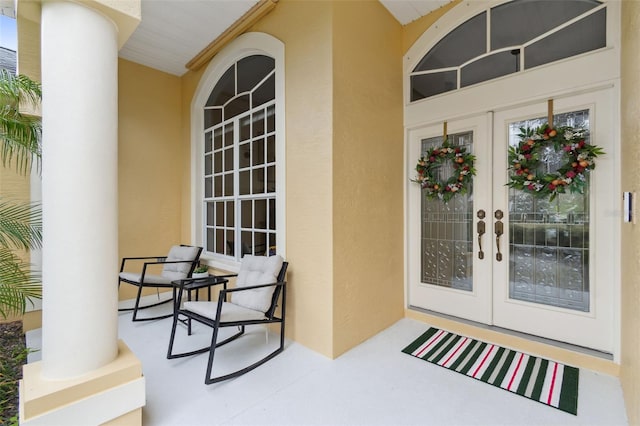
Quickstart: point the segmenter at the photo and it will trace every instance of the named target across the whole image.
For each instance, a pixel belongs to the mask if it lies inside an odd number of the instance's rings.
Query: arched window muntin
[[[457,14],[457,20],[447,25],[448,31],[443,33],[444,23],[438,22],[426,31],[405,56],[405,104],[415,103],[502,77],[525,72],[578,56],[591,54],[599,49],[611,47],[612,42],[612,31],[611,18],[607,12],[608,3],[594,0],[586,0],[582,2],[585,6],[585,10],[572,18],[551,27],[543,32],[525,40],[520,44],[500,45],[491,35],[491,19],[493,11],[514,2],[500,0],[491,2],[467,2],[456,7],[468,10],[464,15]],[[528,51],[546,40],[556,37],[569,27],[596,19],[605,20],[604,44],[581,52],[544,60],[539,63],[527,61]],[[452,56],[463,57],[455,63],[450,63],[440,68],[424,66],[430,53],[437,49],[439,45],[459,29],[470,25],[473,21],[481,23],[484,27],[467,33],[464,39],[476,44],[475,51],[467,55],[458,53]],[[489,75],[480,79],[464,79],[465,70],[498,55],[503,55],[502,63],[508,60],[515,69],[507,71],[485,67],[485,71]],[[447,88],[434,93],[418,94],[413,91],[413,83],[423,79],[428,82],[429,78],[441,78]],[[525,4],[527,0],[514,0]],[[498,44],[498,48],[492,48],[493,44]],[[445,15],[445,21],[451,16]]]
[[[210,201],[232,202],[233,223],[227,222],[223,228],[233,233],[235,241],[242,242],[242,236],[256,231],[273,236],[261,254],[268,253],[268,246],[276,246],[278,254],[286,256],[285,237],[285,167],[284,80],[284,44],[270,35],[259,33],[246,33],[232,42],[217,54],[207,67],[201,78],[191,103],[191,240],[205,248],[201,259],[209,265],[232,271],[237,270],[242,255],[246,253],[240,244],[229,253],[225,240],[225,250],[217,250],[208,239],[211,208],[207,206]],[[212,92],[228,71],[241,61],[253,57],[264,57],[272,59],[275,67],[254,83],[251,88],[237,91],[237,78],[234,84],[234,94],[215,106],[211,101]],[[268,136],[275,149],[275,158],[270,158],[268,163],[239,167],[239,142],[251,147],[254,134],[243,140],[239,132],[241,124],[260,114],[264,116],[265,128],[269,120],[269,135],[264,134],[265,144]],[[207,177],[213,177],[213,161],[207,162],[207,155],[214,155],[215,148],[214,133],[225,134],[231,127],[233,136],[233,170],[223,170],[233,173],[233,195],[224,194],[216,198],[213,187],[206,184]],[[220,110],[243,98],[247,98],[269,82],[273,82],[274,99],[254,105],[219,120],[208,119],[205,111]],[[238,208],[242,204],[260,202],[264,200],[268,207],[278,213],[266,225],[266,229],[257,229],[254,225],[241,227],[243,223]],[[245,172],[251,173],[260,168],[271,177],[276,177],[274,186],[261,192],[240,194],[239,174]]]

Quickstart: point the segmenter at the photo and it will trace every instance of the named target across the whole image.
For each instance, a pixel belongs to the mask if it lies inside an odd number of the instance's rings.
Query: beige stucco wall
[[[287,321],[288,337],[329,357],[335,357],[401,318],[403,314],[402,234],[402,110],[401,27],[378,1],[346,2],[280,0],[275,10],[250,29],[269,34],[285,43],[286,173],[286,256],[290,264]],[[189,106],[202,71],[188,73],[182,78],[184,114],[182,136],[188,138]],[[190,232],[189,218],[183,218],[182,233]],[[189,146],[184,144],[183,151],[188,152]]]
[[[331,49],[331,3],[322,1],[297,1],[281,0],[273,11],[250,30],[271,34],[285,44],[286,174],[286,256],[290,264],[288,271],[287,336],[327,356],[332,355],[332,301],[333,293],[332,262],[332,189],[331,172],[332,168],[331,121],[332,102]],[[202,71],[186,73],[182,78],[184,114],[183,118],[182,137],[189,142],[190,105]],[[190,219],[184,217],[181,231],[190,233]],[[188,152],[189,146],[183,144],[183,156]],[[188,206],[188,198],[182,204]]]
[[[623,152],[621,170],[623,176],[622,183],[622,191],[631,191],[640,196],[640,124],[640,1],[623,1],[622,6],[622,48],[621,71],[622,88],[621,105],[621,148]],[[622,340],[621,372],[620,377],[624,392],[629,424],[640,424],[640,333],[638,329],[640,321],[640,221],[633,225],[623,223],[622,242],[622,288],[621,292]],[[636,203],[636,215],[640,203]]]
[[[333,285],[333,356],[337,356],[392,324],[403,317],[403,154],[401,26],[377,0],[356,2],[346,1],[335,3],[333,13]]]
[[[182,196],[182,179],[184,174],[183,151],[181,147],[181,87],[180,78],[121,59],[119,63],[119,121],[118,125],[119,203],[119,257],[157,255],[166,254],[171,245],[190,242],[181,238]],[[136,287],[122,284],[120,291],[120,299],[134,298]]]
[[[264,32],[277,38],[285,44],[286,175],[286,235],[287,259],[290,263],[288,278],[287,324],[289,337],[306,346],[327,356],[332,356],[333,271],[332,258],[333,244],[331,236],[333,225],[332,204],[332,111],[331,2],[284,0],[251,30]]]

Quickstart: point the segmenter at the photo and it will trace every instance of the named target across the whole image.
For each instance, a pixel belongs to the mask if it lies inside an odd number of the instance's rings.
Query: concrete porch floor
[[[406,355],[400,351],[428,328],[428,324],[410,319],[403,319],[335,360],[328,359],[294,342],[287,342],[284,352],[264,365],[237,379],[206,386],[204,380],[207,354],[172,360],[165,359],[172,319],[132,324],[130,313],[122,313],[119,318],[119,335],[142,362],[146,382],[147,402],[143,410],[143,424],[151,426],[172,425],[188,426],[205,425],[627,425],[620,383],[617,378],[583,369],[580,373],[578,415],[574,416]],[[245,336],[216,353],[216,365],[221,367],[218,372],[230,368],[242,358],[277,344],[278,336],[270,333],[267,343],[264,328],[253,328]],[[203,346],[210,340],[210,328],[195,326],[193,335],[187,338],[185,326],[178,331],[178,346],[185,349]],[[40,349],[41,333],[39,329],[27,333],[27,343],[30,348]],[[41,353],[34,352],[28,362],[38,361]]]

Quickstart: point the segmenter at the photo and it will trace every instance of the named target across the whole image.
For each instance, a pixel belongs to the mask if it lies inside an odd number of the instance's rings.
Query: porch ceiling
[[[257,0],[141,0],[142,21],[118,54],[121,58],[178,76],[188,71],[185,65],[248,11],[257,4]],[[403,25],[413,21],[448,3],[453,0],[379,0],[390,13]],[[0,0],[0,14],[15,18],[15,0]]]
[[[142,0],[142,21],[134,33],[120,51],[119,56],[130,61],[179,76],[187,71],[185,65],[209,44],[258,2],[257,0]],[[379,0],[402,25],[410,22],[449,2],[451,0]]]

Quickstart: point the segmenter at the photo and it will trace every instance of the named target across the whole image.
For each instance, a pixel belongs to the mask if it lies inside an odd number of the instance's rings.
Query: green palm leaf
[[[0,246],[7,248],[12,248],[28,250],[33,249],[40,248],[42,244],[42,216],[39,204],[29,203],[16,203],[4,200],[0,200]]]
[[[17,171],[22,174],[30,172],[33,159],[37,161],[38,170],[40,170],[41,147],[40,143],[42,130],[40,118],[22,114],[19,109],[20,105],[37,105],[40,101],[42,96],[40,84],[22,75],[14,75],[3,69],[0,73],[0,140],[3,144],[0,148],[0,160],[5,167],[14,161]]]
[[[41,298],[42,292],[41,277],[31,272],[31,265],[22,260],[13,250],[18,249],[27,250],[42,247],[42,216],[40,206],[36,204],[15,202],[0,200],[0,316],[5,318],[9,315],[24,313],[28,302],[33,302],[33,298]],[[0,160],[5,167],[13,164],[18,173],[25,174],[30,172],[33,161],[37,161],[38,171],[40,171],[41,145],[41,136],[42,130],[40,118],[20,113],[20,107],[27,105],[37,106],[42,96],[40,84],[22,75],[15,76],[6,70],[0,70]]]
[[[33,303],[33,299],[38,299],[42,297],[41,283],[41,279],[39,275],[30,273],[30,264],[25,262],[21,259],[12,251],[6,248],[0,248],[0,315],[5,318],[10,315],[24,313],[28,302]]]

